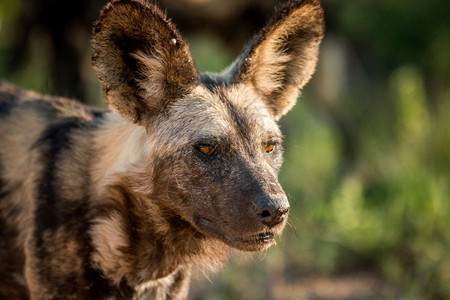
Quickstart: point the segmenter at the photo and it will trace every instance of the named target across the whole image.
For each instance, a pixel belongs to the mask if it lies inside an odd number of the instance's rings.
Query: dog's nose
[[[286,196],[282,195],[275,198],[270,198],[266,196],[261,196],[256,205],[256,212],[259,217],[260,221],[267,226],[272,227],[282,222],[286,218],[289,211],[289,203]]]

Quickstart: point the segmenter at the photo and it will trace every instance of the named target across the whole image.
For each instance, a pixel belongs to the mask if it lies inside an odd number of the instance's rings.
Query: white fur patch
[[[100,187],[108,187],[112,182],[117,174],[125,172],[138,161],[141,161],[143,156],[148,152],[148,139],[146,129],[142,126],[137,125],[127,120],[116,114],[110,114],[107,121],[94,137],[94,149],[97,154],[98,161],[93,162],[92,171],[93,186]],[[101,195],[105,191],[95,191],[95,195]]]
[[[164,83],[166,76],[166,69],[162,54],[163,53],[158,53],[155,55],[150,56],[140,51],[132,55],[135,58],[146,67],[141,71],[144,76],[145,80],[138,82],[139,87],[144,93],[144,97],[147,99],[160,99],[164,98]]]
[[[127,271],[125,266],[123,265],[121,249],[128,246],[127,239],[121,224],[123,223],[121,218],[117,213],[113,213],[107,217],[96,218],[91,230],[92,241],[95,251],[92,258],[99,268],[101,268],[105,275],[117,285],[125,275]]]

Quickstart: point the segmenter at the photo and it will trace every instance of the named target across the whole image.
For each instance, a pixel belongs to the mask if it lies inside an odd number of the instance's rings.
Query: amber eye
[[[268,144],[265,150],[267,153],[270,153],[274,151],[275,149],[275,145],[273,144]]]
[[[198,147],[198,150],[204,154],[209,156],[213,154],[215,150],[215,147],[203,145]]]

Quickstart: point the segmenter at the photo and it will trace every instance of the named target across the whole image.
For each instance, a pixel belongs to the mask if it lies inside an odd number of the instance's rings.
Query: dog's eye
[[[211,146],[203,145],[199,146],[198,145],[198,150],[202,153],[209,156],[213,154],[215,150],[215,147]]]
[[[276,147],[274,146],[276,145],[271,143],[267,145],[265,151],[268,153],[270,153],[274,151]]]

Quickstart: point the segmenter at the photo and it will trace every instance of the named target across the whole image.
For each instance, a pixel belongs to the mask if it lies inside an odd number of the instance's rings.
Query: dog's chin
[[[196,218],[195,221],[199,231],[208,237],[216,238],[223,242],[229,246],[243,251],[260,251],[264,250],[268,248],[275,243],[274,236],[272,232],[267,231],[243,237],[238,237],[229,235],[224,232],[216,225],[212,222],[206,219],[202,218]]]

